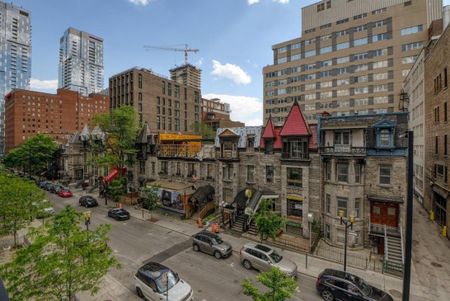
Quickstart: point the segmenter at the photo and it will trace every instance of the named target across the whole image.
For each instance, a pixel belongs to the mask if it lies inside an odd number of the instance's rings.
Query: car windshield
[[[158,290],[160,293],[164,293],[168,290],[169,290],[175,285],[179,282],[179,278],[177,274],[174,273],[170,270],[168,270],[155,280]]]
[[[276,263],[280,262],[281,261],[283,257],[276,252],[274,250],[273,252],[269,254],[270,258]]]
[[[216,237],[211,239],[212,243],[212,244],[216,245],[218,244],[222,244],[223,242],[223,241],[220,237]]]

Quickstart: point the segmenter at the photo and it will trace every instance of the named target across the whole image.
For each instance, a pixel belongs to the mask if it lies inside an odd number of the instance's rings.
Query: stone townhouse
[[[235,208],[236,222],[234,228],[239,231],[245,231],[252,226],[251,214],[258,210],[261,200],[266,199],[272,200],[272,208],[288,219],[285,231],[295,235],[309,236],[307,214],[312,213],[320,220],[320,162],[316,142],[316,126],[307,124],[304,118],[299,105],[295,102],[283,126],[276,127],[270,117],[264,127],[246,127],[218,129],[215,142],[218,175],[217,188],[218,199],[222,204],[231,205]],[[252,191],[252,195],[245,195],[248,190]]]
[[[321,117],[318,124],[323,188],[322,193],[323,207],[322,207],[324,239],[334,245],[344,245],[345,228],[341,224],[338,214],[341,209],[345,218],[354,217],[355,221],[349,237],[350,246],[356,247],[371,246],[376,247],[379,253],[390,253],[393,260],[402,261],[402,229],[404,222],[406,200],[407,142],[408,117],[407,112],[370,115],[331,117]]]

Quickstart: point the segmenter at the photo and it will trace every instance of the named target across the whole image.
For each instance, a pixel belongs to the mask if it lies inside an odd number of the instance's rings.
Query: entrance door
[[[399,208],[398,204],[393,203],[375,202],[371,202],[371,223],[375,224],[384,225],[391,227],[398,228],[398,222]]]
[[[435,221],[441,226],[445,226],[446,222],[447,200],[438,194],[434,192],[434,205],[435,217]]]

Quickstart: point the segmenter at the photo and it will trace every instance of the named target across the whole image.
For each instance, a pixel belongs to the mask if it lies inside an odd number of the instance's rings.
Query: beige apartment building
[[[170,70],[171,80],[177,81],[179,83],[185,85],[190,86],[199,90],[201,90],[201,69],[198,68],[190,64],[184,64],[184,65],[177,67],[174,68]]]
[[[427,30],[432,21],[442,17],[442,0],[415,0],[411,1],[401,0],[329,0],[319,2],[302,8],[302,37],[273,45],[273,64],[264,68],[264,123],[271,116],[277,125],[282,124],[288,113],[293,102],[298,101],[308,121],[315,122],[320,114],[325,111],[334,116],[341,116],[355,114],[386,113],[398,111],[399,94],[402,88],[403,81],[428,38]]]
[[[201,118],[201,91],[197,88],[179,83],[145,68],[135,67],[112,76],[109,80],[109,91],[111,108],[116,108],[122,105],[128,105],[133,106],[138,116],[139,124],[143,125],[146,121],[152,133],[164,133],[179,132],[181,133],[192,132],[195,122],[200,122]]]

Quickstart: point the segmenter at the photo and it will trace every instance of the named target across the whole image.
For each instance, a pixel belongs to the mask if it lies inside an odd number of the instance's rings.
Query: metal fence
[[[319,257],[339,263],[344,263],[344,251],[339,250],[334,248],[325,248],[323,246],[316,248],[315,256]],[[370,256],[361,255],[349,253],[347,253],[347,265],[357,268],[366,269],[371,269],[370,260]]]

